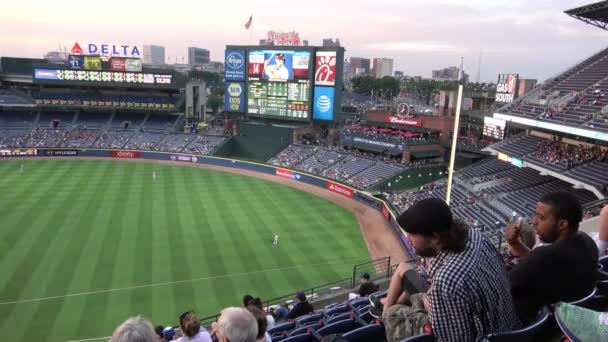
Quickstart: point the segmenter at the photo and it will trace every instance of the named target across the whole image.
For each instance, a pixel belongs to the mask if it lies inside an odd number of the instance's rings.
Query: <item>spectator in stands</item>
[[[217,322],[212,325],[213,331],[212,335],[217,337],[218,342],[255,342],[257,336],[258,328],[256,320],[252,314],[247,309],[234,307],[230,307],[223,310]]]
[[[594,240],[595,240],[596,244],[598,248],[599,256],[608,255],[608,204],[602,208],[600,213],[598,227],[598,233]]]
[[[196,314],[192,311],[188,311],[181,315],[179,319],[180,326],[183,336],[176,340],[179,342],[211,342],[212,340],[209,332],[200,325],[200,321]]]
[[[273,342],[270,336],[267,332],[267,323],[266,314],[255,306],[250,304],[247,308],[251,313],[255,319],[257,323],[257,331],[256,342]]]
[[[426,293],[413,294],[404,292],[408,283],[413,284],[405,264],[400,264],[389,285],[388,300],[385,304],[382,315],[389,341],[398,341],[406,337],[423,333],[424,325],[429,321],[433,333],[439,341],[475,341],[482,336],[490,333],[506,331],[518,328],[520,324],[510,295],[507,272],[495,248],[478,230],[470,229],[462,222],[453,220],[451,210],[443,200],[432,198],[419,201],[398,217],[398,223],[407,232],[410,243],[420,257],[432,259],[429,266],[430,287]],[[377,306],[378,302],[371,301]]]
[[[159,338],[159,342],[167,342],[172,341],[174,336],[175,336],[175,330],[173,327],[169,326],[164,328],[164,327],[159,325],[155,327],[155,331]]]
[[[128,319],[118,326],[111,337],[110,342],[157,342],[158,340],[153,327],[151,323],[141,316],[136,316]]]
[[[263,304],[260,298],[256,298],[252,298],[247,301],[245,307],[254,306],[256,307],[266,315],[267,323],[267,328],[268,330],[273,328],[275,324],[275,320],[273,316],[271,314],[267,314],[265,310],[263,308]],[[249,296],[250,295],[246,295],[245,297]]]
[[[587,235],[578,231],[579,224],[582,219],[582,207],[574,195],[568,192],[554,192],[545,195],[538,201],[532,222],[540,241],[549,245],[539,246],[531,251],[528,247],[524,245],[521,238],[521,228],[516,224],[511,224],[506,230],[506,240],[510,247],[520,258],[520,262],[510,271],[511,285],[511,290],[521,318],[528,320],[532,318],[542,306],[551,304],[561,301],[572,301],[582,298],[591,292],[595,286],[597,268],[598,250],[592,239]]]
[[[167,341],[164,337],[164,332],[163,334],[164,328],[163,326],[156,326],[155,329],[155,333],[156,333],[158,337],[158,341],[163,342],[167,342]]]
[[[358,292],[359,296],[364,297],[368,296],[373,293],[377,291],[378,291],[378,287],[374,282],[370,280],[370,276],[369,273],[365,273],[361,276],[360,280],[361,284]]]
[[[299,302],[292,308],[287,317],[289,319],[294,319],[308,314],[313,312],[314,310],[313,306],[307,301],[307,298],[304,292],[299,292],[296,294],[296,298]]]
[[[252,295],[246,294],[243,298],[243,307],[247,307],[249,304],[254,298]]]

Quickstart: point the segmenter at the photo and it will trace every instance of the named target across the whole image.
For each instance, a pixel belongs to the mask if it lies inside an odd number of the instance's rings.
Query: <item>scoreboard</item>
[[[274,116],[278,116],[282,118],[303,119],[308,119],[310,116],[310,86],[306,80],[301,80],[294,83],[257,81],[248,83],[248,100],[247,105],[248,113],[252,114]]]
[[[310,106],[311,96],[311,75],[310,70],[312,51],[280,50],[249,50],[248,55],[247,80],[247,103],[246,110],[248,114],[292,120],[306,120],[310,119],[311,110]]]
[[[324,50],[318,47],[227,46],[225,53],[226,83],[225,108],[226,112],[243,113],[253,116],[286,120],[309,121],[313,118],[319,120],[333,120],[333,113],[340,110],[341,92],[334,90],[341,87],[343,50]]]

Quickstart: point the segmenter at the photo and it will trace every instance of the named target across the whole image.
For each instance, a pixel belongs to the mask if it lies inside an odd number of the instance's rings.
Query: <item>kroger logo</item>
[[[240,96],[242,92],[242,88],[240,84],[236,83],[230,83],[228,87],[228,92],[231,97],[238,97]]]
[[[241,68],[244,64],[244,58],[242,54],[240,53],[234,52],[227,55],[226,59],[226,63],[230,68],[235,69]]]
[[[322,95],[318,97],[316,105],[319,111],[323,113],[327,112],[330,110],[331,106],[331,101],[329,97],[325,95]]]

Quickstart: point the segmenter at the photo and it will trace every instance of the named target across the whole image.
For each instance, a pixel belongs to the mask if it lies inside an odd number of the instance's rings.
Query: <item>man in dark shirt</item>
[[[308,302],[306,296],[304,292],[297,292],[296,298],[298,302],[291,310],[288,314],[287,319],[294,319],[308,314],[313,312],[314,310],[313,306]]]
[[[589,294],[595,286],[597,271],[598,250],[592,239],[584,233],[578,231],[579,225],[582,219],[582,207],[576,198],[570,192],[555,192],[544,195],[537,204],[532,223],[541,242],[551,244],[530,250],[523,244],[520,238],[520,224],[513,224],[508,227],[506,233],[506,239],[511,249],[520,259],[519,263],[510,271],[511,291],[517,308],[521,318],[525,320],[532,319],[541,307],[561,301],[568,302],[580,299]]]
[[[378,290],[378,286],[371,281],[370,280],[370,276],[368,273],[364,273],[360,278],[361,284],[358,292],[359,296],[364,297],[368,296]]]

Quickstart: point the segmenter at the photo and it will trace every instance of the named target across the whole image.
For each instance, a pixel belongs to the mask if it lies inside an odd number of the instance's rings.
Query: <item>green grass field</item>
[[[179,314],[192,308],[202,316],[216,313],[222,307],[239,304],[243,294],[250,293],[266,299],[350,276],[353,264],[368,261],[369,255],[353,213],[326,200],[280,184],[238,175],[188,167],[100,160],[95,161],[9,160],[0,163],[0,327],[10,341],[60,341],[95,340],[110,335],[115,327],[130,315],[142,314],[155,324],[176,325]],[[272,233],[279,231],[280,241],[277,247],[272,246]],[[19,171],[20,163],[25,163],[25,173]],[[156,181],[151,180],[153,170],[157,175]]]

